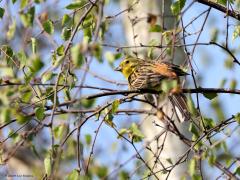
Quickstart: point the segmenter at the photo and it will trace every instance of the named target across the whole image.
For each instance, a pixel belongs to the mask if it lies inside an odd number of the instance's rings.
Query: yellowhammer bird
[[[145,60],[137,58],[128,58],[123,60],[120,64],[115,70],[122,72],[125,77],[128,81],[130,89],[148,89],[161,90],[161,82],[169,80],[174,80],[177,82],[177,86],[180,87],[179,80],[179,76],[184,76],[189,74],[184,72],[179,66],[168,62],[163,62],[152,60]],[[184,94],[180,92],[176,92],[169,95],[169,99],[173,105],[176,113],[178,117],[179,117],[179,110],[183,118],[178,118],[182,121],[190,120],[190,113],[187,106],[186,98]]]

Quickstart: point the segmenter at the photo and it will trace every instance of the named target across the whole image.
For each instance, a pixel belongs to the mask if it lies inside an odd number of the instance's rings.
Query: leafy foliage
[[[5,9],[0,7],[0,18],[4,18],[3,17],[5,10]]]

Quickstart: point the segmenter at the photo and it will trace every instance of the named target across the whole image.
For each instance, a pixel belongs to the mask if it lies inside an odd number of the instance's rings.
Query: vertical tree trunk
[[[149,25],[147,22],[147,18],[148,14],[158,15],[158,19],[157,23],[164,26],[165,29],[174,29],[174,20],[171,16],[171,9],[170,11],[171,1],[169,0],[158,0],[144,1],[142,0],[135,4],[128,13],[124,15],[123,22],[126,34],[126,38],[128,45],[132,45],[149,44],[150,39],[154,39],[160,41],[161,37],[161,33],[149,33]],[[149,153],[148,159],[151,159],[150,166],[153,170],[153,172],[157,172],[163,169],[163,165],[166,168],[171,166],[170,160],[173,164],[178,161],[181,156],[185,153],[188,147],[180,140],[178,136],[177,136],[172,133],[168,132],[163,135],[157,140],[153,141],[150,145],[151,151],[153,152]],[[146,137],[146,141],[150,141],[156,136],[161,133],[164,129],[165,124],[159,120],[156,116],[149,116],[144,119],[142,125],[142,129]],[[186,162],[178,165],[172,170],[170,174],[161,172],[156,175],[161,179],[165,179],[169,174],[168,178],[172,180],[181,178],[181,176],[186,175],[187,171],[187,167]],[[175,116],[175,123],[180,132],[187,136],[188,133],[187,129],[188,127],[188,122],[178,123]],[[168,115],[172,114],[172,108],[170,102],[168,102],[167,105],[164,105],[164,112]],[[181,61],[184,58],[182,49],[175,52],[174,57]],[[134,2],[125,1],[121,1],[122,8],[125,9],[129,8]],[[137,56],[144,58],[146,53],[146,52],[139,49],[132,49],[137,52]],[[160,49],[155,51],[156,58],[160,55],[161,51]],[[159,15],[162,14],[167,18],[161,19]],[[149,106],[143,105],[145,109],[150,108]],[[160,103],[166,103],[166,100],[164,100]],[[157,160],[156,164],[153,162]]]

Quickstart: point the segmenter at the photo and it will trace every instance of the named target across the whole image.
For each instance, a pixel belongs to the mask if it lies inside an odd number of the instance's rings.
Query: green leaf
[[[85,24],[86,27],[81,27],[85,30],[83,31],[84,33],[84,37],[83,41],[89,43],[91,42],[92,38],[92,28],[91,27],[93,26],[90,21],[89,24]],[[89,25],[88,27],[86,26]]]
[[[31,144],[31,147],[30,147],[35,156],[39,158],[40,160],[41,156],[39,153],[38,153],[36,148],[34,144]]]
[[[80,67],[83,65],[84,61],[84,57],[81,52],[80,45],[78,44],[74,46],[71,48],[71,54],[72,60],[74,65],[79,68]]]
[[[118,132],[119,134],[117,138],[121,138],[121,136],[125,135],[123,134],[128,134],[129,132],[129,130],[124,128],[120,129]]]
[[[44,65],[44,63],[40,60],[39,56],[34,56],[31,63],[32,63],[30,67],[31,71],[34,73],[35,73],[41,70],[41,69]]]
[[[44,158],[44,163],[45,171],[48,176],[51,174],[51,160],[50,155],[47,155],[45,159]]]
[[[110,110],[107,108],[105,110],[106,114],[105,119],[104,119],[106,124],[110,126],[111,127],[115,127],[115,123],[114,125],[113,120],[114,117],[112,111],[108,111]]]
[[[176,2],[172,3],[171,8],[172,14],[174,15],[178,15],[181,11],[185,4],[186,0],[177,0]]]
[[[215,125],[215,123],[213,119],[209,118],[203,118],[203,120],[204,124],[207,129],[213,128]]]
[[[225,6],[227,5],[227,0],[217,0],[217,4],[218,3]]]
[[[69,39],[71,36],[71,28],[64,27],[62,30],[61,37],[64,41],[70,40]]]
[[[112,113],[115,114],[117,112],[120,102],[118,99],[116,100],[112,103]]]
[[[67,9],[72,10],[80,8],[84,5],[86,4],[85,0],[81,0],[81,1],[74,2],[70,4],[65,7]]]
[[[9,67],[2,67],[1,70],[1,76],[4,77],[13,78],[14,76],[13,68]]]
[[[216,114],[218,119],[221,121],[225,120],[226,119],[225,116],[222,105],[221,104],[218,98],[216,98],[211,101],[211,105]]]
[[[163,30],[161,26],[157,24],[156,24],[152,26],[151,26],[149,30],[149,32],[162,32]]]
[[[0,115],[1,119],[1,123],[6,123],[10,122],[11,118],[11,110],[9,108],[5,107],[6,108],[3,108]]]
[[[234,174],[240,175],[240,166],[239,166],[234,170]]]
[[[16,54],[16,55],[20,63],[20,69],[22,69],[25,65],[26,67],[27,62],[27,58],[25,52],[23,51],[21,51]]]
[[[174,30],[166,30],[168,31],[164,31],[162,34],[164,38],[165,43],[167,44],[171,44],[172,42],[172,36],[174,32],[174,34],[177,33],[172,31]]]
[[[211,31],[210,35],[211,39],[210,41],[213,42],[217,42],[219,34],[219,30],[216,28],[212,28]]]
[[[201,175],[197,174],[195,174],[192,176],[192,180],[202,180],[202,179]]]
[[[199,132],[195,125],[192,123],[190,123],[189,130],[191,132],[198,137],[199,137]]]
[[[96,169],[97,173],[96,171],[97,176],[101,179],[105,177],[106,177],[106,176],[108,173],[108,168],[104,166],[101,166],[97,167],[97,171]]]
[[[240,33],[240,25],[236,26],[235,26],[232,38],[232,40],[234,40],[239,37]]]
[[[27,116],[20,112],[19,111],[16,115],[16,119],[19,124],[23,124],[29,121],[30,119],[31,118]]]
[[[225,161],[228,167],[230,165],[233,158],[233,156],[231,154],[227,153],[223,152],[225,153],[218,154],[217,156],[217,160],[220,162]],[[220,147],[221,149],[221,146]]]
[[[240,113],[236,113],[238,114],[234,115],[234,118],[239,125],[240,123]]]
[[[41,121],[45,118],[45,113],[44,115],[45,109],[42,107],[37,107],[37,109],[36,107],[34,111],[35,111],[36,118]]]
[[[178,84],[177,80],[162,80],[161,84],[161,88],[160,88],[163,92],[168,93],[172,90],[178,86]]]
[[[122,170],[119,174],[119,180],[125,180],[130,179],[129,173],[128,172],[123,170],[123,172]]]
[[[191,159],[189,163],[189,173],[192,177],[195,173],[196,175],[196,168],[197,164],[195,159]]]
[[[25,84],[30,83],[31,79],[33,78],[34,74],[33,72],[29,71],[26,75],[25,77],[24,75]]]
[[[100,39],[105,39],[105,35],[107,31],[108,33],[110,21],[102,21],[100,29],[99,34]],[[105,0],[105,4],[106,4],[106,0]]]
[[[34,6],[30,8],[27,13],[20,13],[20,18],[24,27],[28,27],[33,25],[33,22],[35,14],[35,8]]]
[[[71,99],[71,94],[69,89],[71,88],[65,88],[64,91],[64,96],[65,94],[64,98],[66,101],[70,101]]]
[[[192,115],[197,116],[198,116],[198,111],[195,107],[194,102],[191,96],[188,96],[187,99],[187,105],[188,109]]]
[[[62,125],[59,125],[55,127],[54,128],[53,132],[54,130],[54,134],[55,138],[62,138],[63,136],[63,134],[66,129],[66,125],[64,124],[60,124]]]
[[[35,3],[39,4],[44,1],[46,0],[34,0]]]
[[[54,26],[52,22],[53,21],[48,20],[43,23],[43,27],[46,33],[47,32],[49,34],[53,34],[54,32]]]
[[[129,129],[130,134],[132,139],[133,139],[134,142],[138,142],[143,141],[141,140],[145,137],[144,136],[140,130],[139,129],[136,123],[132,123],[130,128]]]
[[[203,93],[204,97],[205,97],[210,100],[211,100],[217,97],[217,93],[212,92],[208,93],[209,92],[205,92]]]
[[[29,103],[30,99],[31,101],[32,95],[32,91],[30,90],[26,90],[22,95],[21,100],[26,103]]]
[[[21,139],[22,141],[22,139],[21,135],[20,135],[14,131],[12,130],[10,130],[9,134],[8,132],[8,137],[12,137],[11,138],[13,141],[13,143],[16,143],[20,141]]]
[[[52,63],[54,68],[57,68],[64,60],[65,56],[60,56],[55,59],[54,57],[54,55],[52,60],[53,62]]]
[[[228,80],[224,78],[224,79],[221,80],[220,85],[219,87],[222,88],[224,88],[225,85],[227,81]]]
[[[122,56],[122,53],[118,53],[114,54],[113,52],[109,51],[107,51],[104,55],[106,60],[108,61],[108,62],[111,67],[114,67],[114,62]]]
[[[224,151],[226,154],[228,152],[228,148],[226,142],[225,141],[221,143],[219,144],[221,144],[221,148],[225,150]]]
[[[113,56],[115,56],[115,60],[121,58],[122,57],[122,53],[117,53]]]
[[[151,39],[149,42],[150,48],[148,48],[147,55],[148,58],[153,59],[154,57],[154,49],[156,49],[154,46],[158,45],[160,43],[155,39]]]
[[[87,109],[88,109],[94,106],[94,105],[96,101],[96,99],[83,99],[80,101],[82,106]]]
[[[80,176],[80,172],[78,170],[74,169],[71,173],[67,175],[66,180],[78,180],[83,179],[81,180],[86,180],[89,178],[85,176],[84,177],[82,176]]]
[[[14,37],[16,28],[16,22],[17,21],[13,20],[12,24],[9,25],[8,30],[6,34],[7,35],[7,39],[10,40]]]
[[[13,5],[17,0],[12,0]]]
[[[224,61],[224,65],[227,69],[231,69],[229,70],[233,69],[234,65],[233,60],[231,57],[229,57]]]
[[[69,90],[73,89],[74,87],[75,89],[75,84],[78,80],[77,76],[75,75],[77,74],[71,74],[67,76],[67,81],[65,81],[69,86]]]
[[[234,89],[232,90],[236,89],[237,84],[237,80],[236,79],[232,79],[230,83],[230,89]]]
[[[111,63],[115,61],[115,58],[113,53],[109,51],[108,50],[105,54],[105,57],[107,60],[108,61]]]
[[[4,58],[4,60],[5,58],[7,62],[11,62],[12,59],[14,54],[13,51],[10,46],[6,45],[3,45],[2,47],[2,51],[4,51],[4,53],[2,53]]]
[[[35,38],[31,38],[32,49],[32,53],[35,54],[36,54],[37,44],[37,43]]]
[[[64,26],[68,24],[71,20],[71,18],[68,14],[64,14],[62,18],[62,23],[61,21],[62,26]]]
[[[82,27],[84,30],[84,36],[88,36],[91,37],[92,35],[92,31],[93,29],[91,28],[95,26],[95,16],[92,14],[88,14],[84,20],[83,24],[82,22]]]
[[[166,161],[172,165],[173,165],[173,163],[171,159],[172,158],[167,158]]]
[[[92,140],[92,136],[90,134],[86,134],[85,137],[86,144],[89,146],[90,145],[91,145]]]
[[[21,0],[20,8],[23,9],[28,5],[28,0]]]
[[[5,11],[6,10],[0,7],[0,18],[3,18]]]
[[[208,161],[208,162],[210,166],[214,166],[214,165],[216,161],[216,153],[213,153],[212,150],[209,156]]]
[[[64,54],[64,46],[62,45],[58,47],[57,50],[57,55],[59,56],[63,56]]]
[[[94,56],[95,56],[98,61],[98,62],[102,63],[103,62],[102,57],[102,47],[99,45],[101,44],[95,43],[90,47],[92,47],[91,51]],[[85,42],[87,42],[87,41],[86,39]],[[89,43],[85,43],[87,44]]]
[[[42,82],[44,83],[50,80],[55,76],[57,75],[51,71],[47,71],[49,72],[45,72],[42,76]]]

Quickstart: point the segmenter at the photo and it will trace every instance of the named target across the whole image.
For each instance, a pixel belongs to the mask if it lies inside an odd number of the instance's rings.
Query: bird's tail
[[[182,93],[178,93],[176,94],[171,94],[173,95],[169,96],[169,99],[172,104],[174,108],[174,110],[180,122],[184,122],[185,121],[190,120],[191,116],[190,112],[189,111],[187,103],[187,99],[185,95]]]

